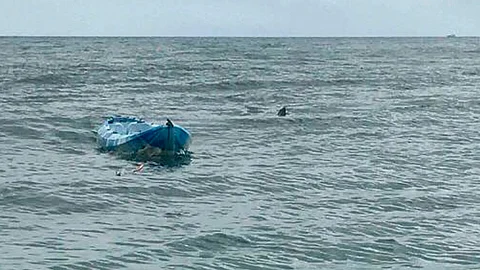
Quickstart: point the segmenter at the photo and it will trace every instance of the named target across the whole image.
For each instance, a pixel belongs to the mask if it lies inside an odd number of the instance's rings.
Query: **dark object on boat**
[[[286,106],[285,106],[279,110],[277,114],[279,116],[285,116],[287,115]]]
[[[166,126],[171,127],[173,127],[174,126],[172,122],[167,118]]]

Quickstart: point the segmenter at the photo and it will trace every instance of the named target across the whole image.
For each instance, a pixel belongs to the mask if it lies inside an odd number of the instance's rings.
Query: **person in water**
[[[282,107],[278,112],[277,115],[280,116],[285,116],[287,115],[286,106]]]

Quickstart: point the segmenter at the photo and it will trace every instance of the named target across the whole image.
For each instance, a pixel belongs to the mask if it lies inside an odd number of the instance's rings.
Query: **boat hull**
[[[178,125],[154,125],[148,124],[140,120],[129,118],[111,118],[103,123],[97,132],[97,143],[101,149],[109,151],[136,152],[148,147],[157,148],[163,151],[170,152],[174,152],[187,151],[191,140],[191,135],[186,129]]]

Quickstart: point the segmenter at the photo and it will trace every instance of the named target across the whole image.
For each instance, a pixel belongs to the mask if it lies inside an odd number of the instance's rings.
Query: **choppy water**
[[[378,269],[383,268],[480,269],[480,93],[480,40],[476,38],[268,38],[0,38],[0,152],[0,269]],[[135,162],[97,151],[92,131],[110,114],[134,115],[156,122],[164,122],[167,116],[193,133],[191,162],[164,167],[150,161],[141,174],[114,175],[116,170],[135,168]],[[284,118],[275,115],[284,104],[291,114]]]

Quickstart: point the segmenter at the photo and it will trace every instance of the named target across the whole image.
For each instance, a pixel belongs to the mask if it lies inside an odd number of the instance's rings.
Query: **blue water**
[[[480,92],[480,38],[78,38],[39,38],[0,38],[0,243],[0,269],[386,269],[480,269]],[[141,173],[133,173],[136,161],[98,150],[92,130],[111,114],[131,115],[161,124],[168,118],[192,132],[191,156],[188,162],[162,164],[149,160]],[[289,115],[278,118],[276,112],[286,105]],[[118,169],[126,173],[117,177]]]

